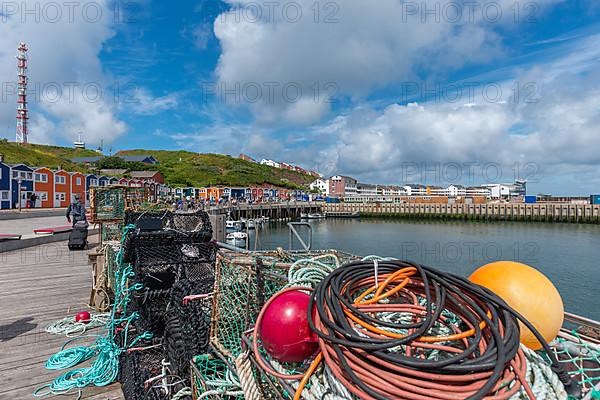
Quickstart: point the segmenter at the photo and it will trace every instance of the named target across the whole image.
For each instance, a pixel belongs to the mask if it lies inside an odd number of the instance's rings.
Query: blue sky
[[[481,0],[472,9],[461,0],[434,0],[421,2],[379,1],[376,6],[363,0],[325,1],[179,1],[175,3],[145,0],[132,2],[103,0],[78,2],[71,16],[66,8],[55,10],[44,0],[29,11],[2,6],[0,13],[5,34],[0,40],[0,74],[4,83],[0,121],[6,129],[2,137],[14,138],[14,54],[19,40],[27,41],[30,48],[31,141],[69,145],[79,128],[91,147],[103,140],[106,148],[186,149],[201,152],[239,153],[297,163],[324,172],[346,173],[366,181],[388,183],[423,181],[444,185],[455,182],[455,169],[460,166],[460,183],[508,182],[516,176],[531,179],[531,191],[567,194],[600,193],[600,142],[597,138],[600,115],[599,65],[600,57],[600,5],[593,0],[555,0],[535,1]],[[76,85],[73,98],[67,95],[69,84]]]

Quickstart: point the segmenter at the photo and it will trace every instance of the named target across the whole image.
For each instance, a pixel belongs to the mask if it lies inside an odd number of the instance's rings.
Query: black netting
[[[207,277],[201,280],[193,281],[183,280],[176,283],[171,292],[171,307],[166,318],[164,343],[168,358],[172,366],[173,371],[180,375],[188,376],[190,361],[195,355],[207,353],[209,343],[212,299],[209,295],[213,292],[214,277]],[[187,296],[197,296],[191,299]],[[184,303],[186,297],[188,301]]]
[[[202,231],[207,232],[212,232],[212,228],[209,216],[206,212],[202,211],[199,211],[191,213],[173,213],[171,219],[171,228],[177,230],[187,232],[198,232]]]
[[[164,331],[165,318],[167,311],[170,298],[170,289],[151,290],[146,289],[137,292],[132,296],[131,303],[131,311],[136,311],[139,315],[138,325],[144,330],[148,331],[158,336],[162,335]]]
[[[153,384],[160,383],[160,380],[156,382],[149,381],[153,378],[161,376],[163,371],[162,361],[164,357],[163,351],[161,347],[155,347],[147,349],[123,352],[121,356],[120,361],[122,371],[120,383],[125,400],[145,400],[148,392],[152,390]],[[167,399],[171,397],[165,396],[161,399]]]
[[[124,254],[123,262],[134,262],[136,256],[148,259],[137,249],[144,249],[147,253],[151,247],[163,247],[166,253],[161,255],[161,259],[175,259],[180,260],[182,256],[182,246],[186,244],[186,254],[193,256],[196,254],[201,254],[206,253],[209,257],[212,250],[209,248],[199,248],[195,251],[187,247],[208,243],[212,238],[212,234],[204,231],[196,232],[181,232],[169,230],[155,231],[134,231],[129,232],[126,238],[123,246]]]
[[[136,211],[127,211],[125,217],[125,223],[135,225],[138,227],[145,225],[147,221],[154,222],[160,220],[162,229],[169,229],[184,232],[203,232],[212,234],[212,228],[209,216],[205,211],[200,211],[183,213],[164,210],[150,210],[142,212]]]

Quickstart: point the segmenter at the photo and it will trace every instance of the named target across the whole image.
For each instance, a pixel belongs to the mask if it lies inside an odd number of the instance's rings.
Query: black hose
[[[403,268],[412,267],[417,271],[405,289],[418,292],[423,299],[424,314],[419,322],[397,323],[378,319],[369,313],[363,312],[354,303],[356,294],[349,290],[360,282],[374,277],[374,263],[367,261],[358,261],[335,270],[318,285],[311,296],[310,309],[315,309],[324,330],[317,327],[314,316],[309,312],[309,323],[313,331],[334,350],[343,372],[350,381],[373,398],[385,400],[390,397],[366,383],[354,371],[347,359],[346,351],[372,367],[373,374],[383,367],[383,362],[414,370],[440,374],[464,374],[484,372],[491,372],[488,381],[468,399],[481,399],[490,394],[502,376],[507,364],[516,357],[520,344],[519,320],[534,334],[548,354],[553,368],[567,389],[572,392],[578,389],[555,357],[548,344],[532,324],[494,293],[461,277],[418,264],[402,261],[378,261],[378,275],[389,275]],[[442,359],[424,359],[410,356],[392,350],[398,346],[408,345],[431,330],[439,321],[444,310],[452,312],[462,321],[472,326],[475,331],[460,353],[451,353]],[[360,334],[354,329],[345,312],[349,312],[362,321],[388,329],[414,330],[403,338],[371,337]],[[479,342],[485,337],[487,348],[482,354],[479,350]],[[404,301],[398,297],[394,297],[396,303]],[[485,322],[485,329],[480,328],[481,321]]]

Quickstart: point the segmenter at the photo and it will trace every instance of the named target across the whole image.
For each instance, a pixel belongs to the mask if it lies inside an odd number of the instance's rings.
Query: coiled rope
[[[525,324],[544,345],[552,364],[552,371],[573,391],[573,384],[535,328],[501,299],[488,290],[473,284],[463,278],[437,271],[432,268],[406,262],[377,260],[373,262],[355,262],[335,270],[320,283],[312,294],[310,307],[317,310],[315,318],[309,312],[309,324],[319,337],[320,352],[302,378],[294,399],[299,399],[305,385],[322,360],[338,381],[354,395],[361,398],[382,400],[393,399],[508,399],[523,389],[531,399],[535,397],[526,379],[527,361],[524,352],[520,349],[518,320]],[[411,316],[411,323],[385,321],[380,318],[380,313],[404,313]],[[453,330],[454,334],[439,336],[429,334],[435,326],[446,326]],[[444,309],[456,315],[459,323],[450,320],[443,313]],[[427,356],[435,351],[439,354],[433,358]],[[298,375],[290,375],[287,379],[298,379]],[[419,299],[427,301],[422,306]]]
[[[77,322],[71,317],[67,317],[57,321],[49,325],[45,328],[45,331],[52,334],[64,335],[68,337],[74,337],[83,335],[86,331],[107,325],[110,320],[110,313],[101,313],[99,314],[92,314],[89,322],[85,323],[81,322]]]
[[[74,389],[78,389],[78,398],[81,398],[81,389],[91,385],[102,387],[111,384],[116,380],[119,369],[118,359],[121,352],[136,345],[141,340],[152,338],[152,334],[148,332],[143,333],[129,343],[125,340],[123,347],[119,347],[116,342],[117,328],[124,324],[125,338],[133,321],[140,317],[135,313],[128,314],[127,307],[130,302],[133,292],[143,289],[141,284],[128,285],[128,281],[134,274],[131,265],[123,262],[124,250],[122,246],[116,256],[115,283],[115,298],[104,335],[97,335],[94,343],[89,346],[65,347],[73,341],[67,341],[60,351],[49,359],[46,365],[47,369],[65,369],[73,367],[86,360],[95,359],[90,367],[76,369],[67,372],[50,383],[39,388],[32,394],[36,397],[67,394]],[[124,228],[121,241],[123,245],[129,232],[136,228],[133,224]]]

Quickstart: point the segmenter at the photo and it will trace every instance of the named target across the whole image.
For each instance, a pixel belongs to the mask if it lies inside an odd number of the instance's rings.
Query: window
[[[55,193],[55,200],[60,201],[65,201],[66,198],[65,193]]]
[[[47,192],[39,192],[38,194],[41,201],[47,201]]]
[[[1,192],[0,193],[0,199],[3,201],[8,201],[9,199],[9,195],[10,195],[9,191],[3,191]]]
[[[35,173],[35,181],[37,182],[41,182],[46,183],[48,180],[48,175],[44,173]]]
[[[26,179],[29,180],[33,180],[33,173],[31,172],[27,172],[26,175]]]
[[[18,179],[19,173],[18,171],[14,170],[12,172],[12,179]]]
[[[76,185],[80,185],[82,184],[81,177],[77,177],[76,180]]]
[[[90,186],[98,186],[98,180],[96,179],[90,179]]]
[[[64,184],[66,183],[65,176],[57,175],[55,177],[55,183],[60,184]]]

